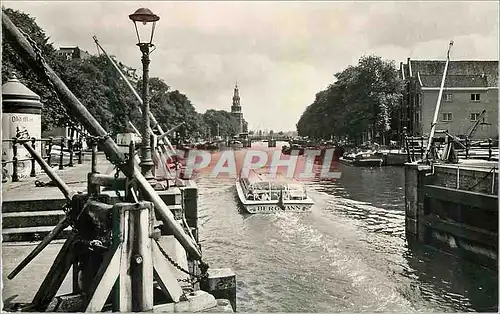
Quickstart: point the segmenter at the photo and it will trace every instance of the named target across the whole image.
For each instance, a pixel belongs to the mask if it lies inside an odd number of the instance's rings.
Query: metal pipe
[[[430,150],[432,144],[436,126],[440,107],[443,91],[447,72],[449,63],[449,55],[451,48],[453,45],[453,41],[450,41],[448,50],[447,54],[447,58],[444,71],[443,74],[440,88],[436,105],[433,120],[429,137],[425,153],[426,158],[428,159],[429,150]]]
[[[201,259],[201,252],[197,246],[184,231],[182,227],[174,218],[168,207],[159,196],[154,189],[137,170],[132,173],[127,169],[125,157],[114,140],[110,137],[104,129],[86,108],[68,88],[52,69],[46,64],[41,64],[38,60],[37,55],[28,41],[5,13],[6,12],[2,12],[2,23],[5,35],[9,37],[13,40],[13,46],[18,51],[20,55],[35,71],[43,79],[47,78],[53,84],[54,88],[62,102],[67,105],[69,113],[79,121],[90,134],[101,138],[101,145],[107,156],[110,162],[118,166],[122,172],[131,177],[133,176],[137,179],[138,185],[149,199],[153,202],[155,209],[162,218],[164,223],[171,228],[172,233],[185,249],[196,258]]]
[[[38,153],[36,150],[31,147],[28,140],[23,140],[25,141],[19,140],[25,148],[31,155],[40,165],[49,177],[61,191],[64,195],[67,200],[71,201],[74,192],[72,192],[68,186],[54,171],[45,161]]]

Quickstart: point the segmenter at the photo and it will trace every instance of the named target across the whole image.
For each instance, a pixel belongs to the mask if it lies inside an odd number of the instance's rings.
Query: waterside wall
[[[407,236],[415,238],[421,243],[430,245],[437,248],[490,267],[498,267],[498,170],[495,164],[486,162],[478,166],[470,166],[462,164],[422,165],[411,163],[405,164],[405,224]]]

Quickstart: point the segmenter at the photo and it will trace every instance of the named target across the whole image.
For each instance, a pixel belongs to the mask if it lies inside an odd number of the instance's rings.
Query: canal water
[[[237,275],[237,311],[284,312],[382,311],[492,311],[498,303],[498,272],[486,269],[425,246],[408,243],[405,236],[404,215],[404,171],[403,167],[361,168],[338,165],[343,176],[334,182],[315,180],[306,183],[309,192],[315,203],[310,213],[282,213],[254,215],[245,214],[239,209],[233,180],[213,178],[206,173],[197,178],[199,188],[199,222],[201,243],[205,260],[215,267],[230,267]]]

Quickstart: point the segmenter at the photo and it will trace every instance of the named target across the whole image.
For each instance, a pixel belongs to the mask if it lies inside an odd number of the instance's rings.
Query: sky
[[[388,60],[394,60],[397,66],[408,58],[419,59],[445,60],[449,42],[454,39],[454,45],[450,54],[452,60],[499,60],[499,1],[423,2],[410,1],[400,2],[344,2],[226,1],[218,2],[200,1],[196,2],[132,1],[80,1],[3,1],[4,6],[29,13],[46,32],[56,46],[78,46],[94,54],[98,52],[91,36],[96,35],[104,49],[124,63],[138,69],[142,69],[134,26],[128,15],[141,7],[148,8],[161,17],[156,26],[154,41],[157,48],[151,56],[150,75],[162,78],[169,86],[187,95],[199,113],[204,113],[207,109],[230,110],[234,86],[238,81],[243,114],[251,129],[292,131],[307,106],[314,101],[315,94],[334,82],[334,75],[351,65],[355,65],[361,56],[374,54]]]

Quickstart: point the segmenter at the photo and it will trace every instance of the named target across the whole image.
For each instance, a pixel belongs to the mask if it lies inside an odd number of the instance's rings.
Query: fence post
[[[68,147],[70,156],[69,157],[69,162],[68,166],[71,167],[73,167],[73,163],[74,147],[74,128],[71,128],[70,133],[70,137],[68,141]]]
[[[424,138],[422,135],[420,138],[421,142],[420,153],[421,159],[423,159],[424,147],[423,149],[424,145]]]
[[[78,164],[82,164],[83,144],[82,140],[83,139],[79,138],[78,143]]]
[[[91,165],[91,173],[97,173],[97,144],[94,140],[92,143],[92,148]]]
[[[408,137],[405,133],[404,136],[403,140],[404,142],[403,147],[406,146],[406,150],[408,161],[409,162],[413,162],[413,160],[411,158],[410,152],[409,148]]]
[[[49,139],[48,145],[48,149],[47,156],[48,154],[47,162],[50,167],[51,165],[51,154],[53,143],[53,139],[51,136]]]
[[[64,139],[65,138],[61,137],[60,148],[60,155],[59,166],[59,170],[63,170],[64,169],[63,158],[63,151],[65,146]]]
[[[7,172],[5,168],[6,166],[6,161],[5,163],[2,159],[2,183],[6,183],[8,181],[7,178]]]
[[[12,182],[17,182],[19,181],[18,170],[18,166],[17,147],[17,138],[13,138],[13,147],[12,145],[13,153],[13,161],[12,166],[13,164],[12,177]]]
[[[465,159],[468,159],[469,155],[469,140],[467,136],[465,138]]]
[[[489,150],[488,157],[488,161],[490,161],[492,157],[492,140],[490,137],[488,140],[488,146]]]
[[[36,163],[35,158],[31,157],[31,168],[30,177],[36,177],[36,173],[35,169]],[[32,144],[31,144],[33,149],[35,150],[36,148],[36,140],[34,136],[32,139]]]

